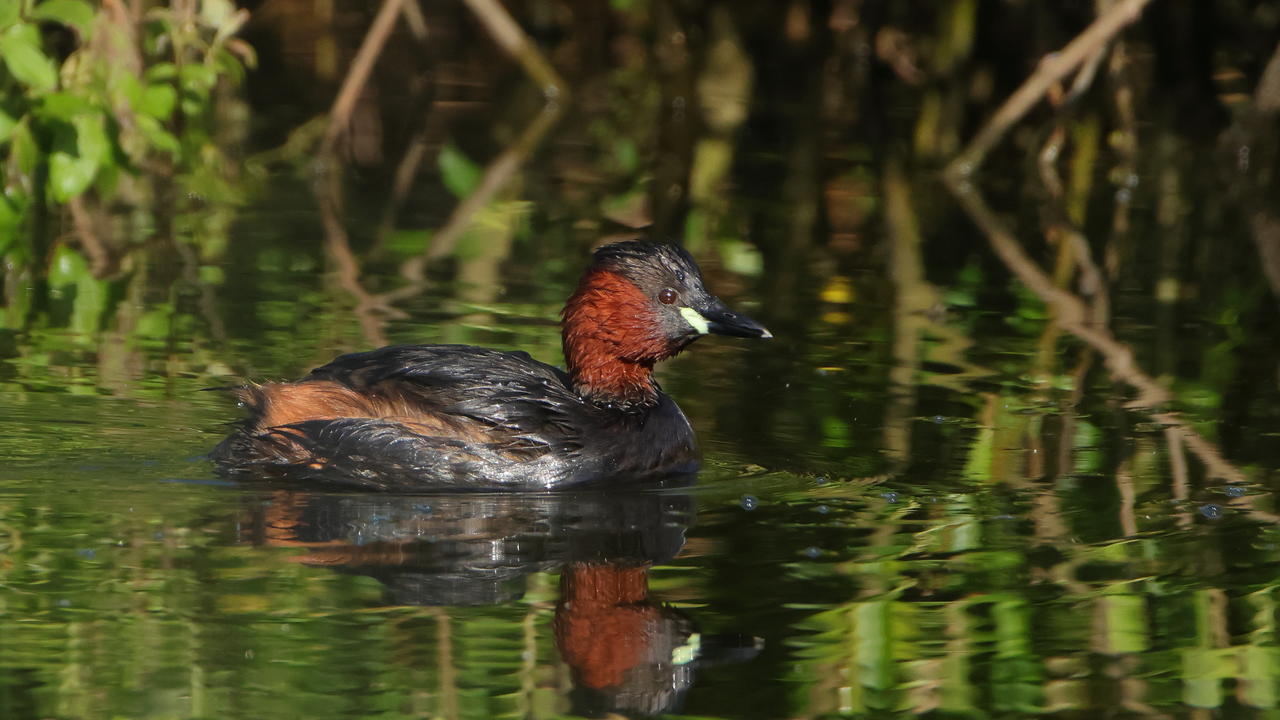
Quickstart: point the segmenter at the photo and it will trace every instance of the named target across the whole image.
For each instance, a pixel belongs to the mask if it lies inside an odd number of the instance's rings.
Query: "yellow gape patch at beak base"
[[[679,311],[682,317],[700,334],[709,334],[709,323],[707,319],[697,311],[689,307],[681,307]]]

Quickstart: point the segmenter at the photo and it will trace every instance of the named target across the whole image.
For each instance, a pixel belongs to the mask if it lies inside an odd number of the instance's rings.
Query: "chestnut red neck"
[[[576,391],[592,400],[628,406],[657,404],[658,391],[652,377],[653,364],[675,354],[654,317],[650,299],[629,279],[611,270],[598,268],[587,271],[563,312],[562,341],[568,370]]]

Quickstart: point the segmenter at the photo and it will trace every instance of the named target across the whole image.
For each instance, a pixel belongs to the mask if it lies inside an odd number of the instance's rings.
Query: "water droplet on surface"
[[[754,496],[750,495],[743,495],[740,500],[740,504],[743,509],[750,511],[756,509],[759,503],[758,499]]]

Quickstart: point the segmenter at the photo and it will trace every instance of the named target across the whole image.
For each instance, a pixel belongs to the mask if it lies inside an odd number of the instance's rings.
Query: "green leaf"
[[[444,185],[451,193],[460,198],[470,195],[479,184],[482,174],[480,167],[464,155],[453,144],[447,144],[442,147],[437,161]]]
[[[61,125],[55,130],[53,150],[50,154],[49,165],[49,179],[52,195],[57,202],[64,202],[80,194],[91,185],[110,148],[110,143],[105,130],[104,117],[100,114],[85,115],[75,117],[70,126]]]
[[[201,5],[200,13],[201,19],[206,26],[214,28],[221,28],[234,20],[236,15],[236,5],[228,0],[205,0]]]
[[[177,94],[173,87],[163,84],[154,84],[146,87],[141,96],[136,109],[140,112],[160,120],[164,120],[170,117],[177,102]]]
[[[6,141],[15,130],[17,123],[17,119],[0,107],[0,143]]]
[[[96,13],[93,7],[83,0],[46,0],[35,7],[31,15],[35,19],[59,23],[77,30],[81,36],[87,38],[91,32]]]
[[[55,249],[48,269],[47,278],[49,285],[55,288],[63,288],[76,283],[89,274],[88,264],[81,254],[69,247],[60,244]]]
[[[57,68],[53,61],[45,55],[40,46],[38,34],[33,37],[28,25],[15,25],[0,33],[0,55],[11,74],[21,83],[38,92],[46,92],[54,89],[57,84]]]
[[[156,149],[174,154],[178,154],[181,150],[181,143],[175,136],[168,132],[156,118],[146,115],[138,115],[135,119],[138,129],[150,144]]]
[[[171,80],[177,76],[177,67],[172,63],[157,63],[145,71],[144,76],[147,81],[154,83],[158,81]]]
[[[20,7],[21,3],[10,1],[0,2],[0,29],[6,28],[18,22],[20,18]]]
[[[33,176],[38,166],[41,156],[40,150],[30,129],[28,121],[25,119],[18,123],[11,136],[11,156],[15,162],[18,172],[29,177]]]
[[[42,117],[72,122],[76,116],[95,111],[95,107],[83,98],[72,93],[59,91],[41,97],[40,113]]]
[[[17,237],[18,227],[22,218],[22,210],[4,194],[0,194],[0,258],[4,256]]]
[[[207,94],[217,82],[217,75],[215,71],[203,65],[197,64],[183,65],[179,72],[179,79],[183,88],[190,92],[195,92],[202,96]]]

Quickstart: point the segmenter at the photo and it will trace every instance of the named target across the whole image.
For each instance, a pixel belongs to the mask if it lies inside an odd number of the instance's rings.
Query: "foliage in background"
[[[248,17],[229,0],[177,0],[164,7],[107,3],[97,6],[83,0],[18,0],[0,4],[0,159],[4,192],[0,200],[0,254],[10,254],[11,261],[42,262],[29,256],[38,248],[29,221],[34,213],[50,212],[91,192],[98,203],[108,204],[117,198],[131,205],[145,205],[153,192],[137,181],[145,176],[180,177],[217,158],[220,152],[212,142],[215,122],[215,91],[221,81],[239,81],[255,57],[248,45],[233,37]]]

